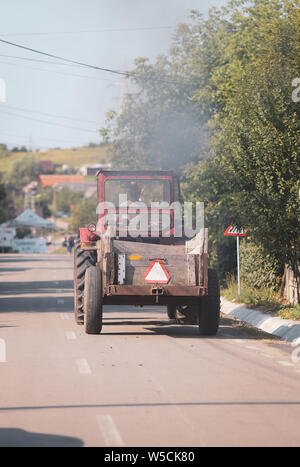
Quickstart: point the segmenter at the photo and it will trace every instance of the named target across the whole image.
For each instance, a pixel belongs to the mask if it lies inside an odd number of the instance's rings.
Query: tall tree
[[[133,167],[172,167],[185,172],[184,192],[187,198],[201,197],[207,204],[207,219],[215,254],[226,270],[225,252],[222,235],[228,221],[233,221],[248,228],[253,238],[283,265],[287,262],[298,276],[300,217],[299,195],[300,139],[300,104],[292,100],[293,82],[300,74],[300,25],[299,0],[231,0],[224,8],[211,10],[206,20],[196,11],[191,12],[191,24],[179,25],[173,39],[173,45],[168,55],[160,57],[151,65],[147,59],[138,59],[133,73],[136,90],[129,95],[120,115],[111,119],[111,144],[114,164]]]

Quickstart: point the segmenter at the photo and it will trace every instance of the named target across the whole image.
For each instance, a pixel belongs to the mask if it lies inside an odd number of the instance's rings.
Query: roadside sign
[[[170,275],[161,259],[156,259],[151,262],[151,263],[144,275],[144,278],[145,282],[150,283],[157,283],[166,284],[168,283],[170,279]]]
[[[244,230],[243,228],[239,229],[234,225],[230,225],[224,232],[224,236],[227,236],[236,237],[237,243],[237,266],[238,286],[238,295],[240,295],[240,250],[239,239],[240,237],[244,237],[246,235]]]
[[[224,235],[227,236],[245,236],[245,232],[243,228],[239,229],[236,226],[232,225],[231,225],[225,230]]]

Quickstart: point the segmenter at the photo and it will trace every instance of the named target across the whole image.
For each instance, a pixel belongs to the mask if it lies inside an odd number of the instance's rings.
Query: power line
[[[91,130],[83,128],[69,126],[53,122],[37,119],[35,118],[9,112],[5,111],[1,107],[0,112],[5,114],[7,115],[14,116],[19,118],[23,118],[29,120],[35,121],[39,123],[42,123],[57,126],[71,129],[79,131],[87,132],[95,134],[96,130]]]
[[[25,50],[59,60],[93,69],[111,73],[127,77],[140,78],[138,79],[144,78],[148,79],[141,74],[134,72],[127,72],[101,67],[94,65],[88,64],[83,62],[79,62],[75,60],[62,57],[35,49],[8,41],[0,38],[0,42],[9,45]],[[188,83],[185,83],[173,80],[154,77],[154,80],[167,83],[172,84],[186,85]]]
[[[71,67],[78,67],[83,68],[83,66],[82,65],[78,65],[66,63],[49,61],[50,60],[44,60],[26,57],[23,57],[6,54],[0,54],[1,58],[2,57],[17,59],[27,61],[42,63],[58,65],[66,66]]]
[[[124,28],[109,28],[93,30],[69,31],[52,31],[34,32],[12,33],[2,33],[1,35],[2,37],[15,36],[30,36],[53,35],[62,35],[92,33],[114,32],[139,31],[165,30],[174,29],[174,26],[156,26],[152,27],[146,27]]]
[[[16,144],[16,139],[22,142],[22,144],[27,145],[28,144],[29,136],[28,136],[7,132],[0,129],[0,144],[3,144],[2,138],[4,139],[3,137],[4,135],[6,142],[7,140],[6,136],[12,137],[14,139],[9,139],[11,142],[11,144]],[[72,144],[71,141],[67,141],[59,138],[50,138],[42,136],[38,138],[38,140],[45,141],[47,141],[55,143],[67,144],[69,146],[73,146],[74,140]],[[83,141],[78,139],[77,141],[76,139],[76,144],[84,144]]]
[[[56,118],[60,118],[74,121],[81,122],[90,123],[100,125],[101,123],[102,122],[92,120],[88,120],[72,117],[61,115],[52,114],[24,108],[11,106],[6,104],[1,105],[1,109],[2,107],[14,110],[43,115],[50,117]]]
[[[76,77],[95,80],[96,81],[103,81],[112,83],[116,82],[111,79],[101,78],[93,76],[82,75],[71,73],[48,69],[44,69],[33,67],[31,67],[25,66],[25,68],[33,70],[41,71],[49,73],[59,74],[60,75]],[[19,63],[12,63],[4,61],[1,61],[0,63],[12,66],[19,66]],[[40,61],[48,64],[52,64],[55,62],[47,61]],[[63,65],[67,65],[69,64],[60,63]],[[73,65],[68,65],[71,66]]]

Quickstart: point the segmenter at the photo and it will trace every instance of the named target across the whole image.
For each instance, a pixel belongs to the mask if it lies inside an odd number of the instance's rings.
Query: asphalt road
[[[104,329],[99,337],[85,335],[82,327],[75,324],[73,317],[72,272],[72,258],[61,255],[0,255],[0,446],[169,446],[300,446],[300,365],[291,361],[292,346],[248,331],[223,317],[218,335],[214,338],[199,337],[197,327],[173,325],[168,319],[164,308],[104,307]]]

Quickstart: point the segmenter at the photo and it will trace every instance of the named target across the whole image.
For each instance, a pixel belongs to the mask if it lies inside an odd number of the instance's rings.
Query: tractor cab
[[[137,170],[100,170],[97,175],[97,191],[98,195],[97,216],[97,226],[91,225],[86,229],[80,229],[81,240],[87,244],[109,233],[109,237],[136,241],[169,244],[174,242],[175,213],[176,209],[180,209],[180,198],[179,181],[173,171]]]

